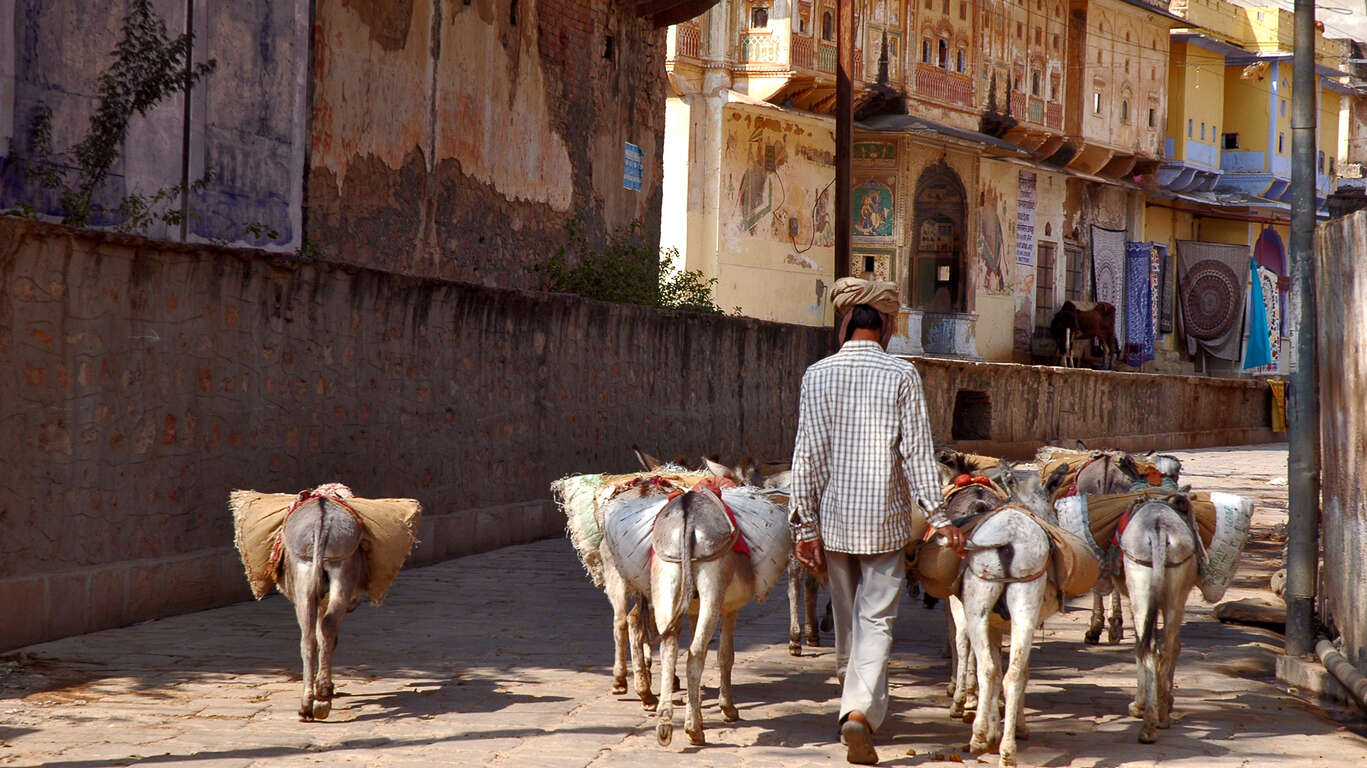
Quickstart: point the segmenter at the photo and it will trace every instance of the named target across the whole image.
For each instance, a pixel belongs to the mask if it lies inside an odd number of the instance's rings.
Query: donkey
[[[1060,609],[1060,592],[1045,579],[1050,563],[1052,547],[1049,535],[1036,519],[1057,524],[1050,500],[1056,484],[1062,482],[1062,473],[1055,472],[1043,487],[1033,475],[1017,483],[1012,500],[970,532],[958,596],[962,620],[977,667],[979,698],[969,750],[977,755],[999,748],[1001,766],[1016,765],[1017,733],[1025,734],[1020,725],[1033,635],[1042,620]],[[1000,657],[1001,637],[1008,625],[1011,638],[1009,660],[1004,679],[1005,714],[1003,718],[999,701],[1003,680]]]
[[[362,530],[359,522],[330,496],[345,499],[352,493],[343,486],[329,484],[318,488],[288,515],[283,532],[283,556],[278,587],[294,605],[300,630],[303,691],[298,715],[301,721],[325,720],[330,713],[335,690],[332,679],[332,658],[337,643],[341,618],[359,604],[368,573],[367,555],[361,548]]]
[[[1099,493],[1125,493],[1139,486],[1150,486],[1152,479],[1158,479],[1160,486],[1176,490],[1182,464],[1177,457],[1169,455],[1155,455],[1151,453],[1144,458],[1153,464],[1158,474],[1159,478],[1148,478],[1138,471],[1137,464],[1131,455],[1129,463],[1120,467],[1118,471],[1113,469],[1103,479],[1078,477],[1078,495],[1091,495]],[[1089,644],[1098,644],[1103,624],[1107,626],[1107,640],[1110,645],[1118,644],[1123,637],[1123,614],[1121,604],[1121,590],[1115,589],[1120,573],[1104,574],[1093,591],[1092,613],[1084,641]],[[1109,593],[1111,597],[1111,615],[1108,622],[1105,616],[1104,596]],[[1104,549],[1108,542],[1098,542]],[[1106,490],[1091,490],[1098,487]],[[1129,467],[1135,468],[1132,474]]]
[[[1091,459],[1073,476],[1068,476],[1053,494],[1054,502],[1066,496],[1126,493],[1145,479],[1134,457],[1121,451],[1086,451],[1085,446],[1079,441],[1078,445],[1081,450],[1075,451],[1042,449],[1037,455],[1042,470],[1048,460],[1062,454],[1088,455]],[[1086,644],[1098,644],[1105,619],[1104,596],[1108,593],[1112,594],[1112,615],[1108,628],[1108,641],[1112,644],[1118,643],[1121,637],[1123,620],[1121,616],[1120,597],[1110,586],[1109,581],[1102,581],[1093,592],[1093,608],[1089,627],[1084,637]]]
[[[736,534],[724,504],[711,489],[700,486],[669,501],[657,516],[652,535],[654,554],[650,568],[651,605],[661,642],[662,692],[671,690],[675,681],[680,626],[696,590],[698,606],[686,667],[685,729],[693,745],[705,744],[701,711],[701,678],[708,646],[720,622],[721,636],[718,654],[720,673],[718,704],[726,722],[740,719],[732,694],[731,676],[734,659],[734,635],[738,610],[755,597],[756,573],[750,557],[734,548]],[[658,709],[657,739],[662,746],[671,743],[673,731],[673,696],[664,695]],[[786,523],[781,508],[774,506],[778,525]]]
[[[830,630],[829,603],[826,609],[826,617],[818,623],[817,616],[818,593],[820,586],[825,580],[825,573],[812,573],[793,556],[787,565],[787,592],[790,619],[789,630],[789,654],[796,657],[801,657],[804,638],[809,647],[820,647],[820,628]],[[762,476],[751,454],[745,454],[734,467],[727,467],[716,459],[704,457],[705,466],[712,474],[730,479],[741,485],[757,486],[766,489],[788,489],[791,484],[791,470],[782,468],[767,476]]]
[[[1199,546],[1193,526],[1183,515],[1190,515],[1190,501],[1182,493],[1166,498],[1145,501],[1134,510],[1119,542],[1124,557],[1123,578],[1116,591],[1127,591],[1137,625],[1135,651],[1137,670],[1136,696],[1129,708],[1129,715],[1144,718],[1138,741],[1145,744],[1156,741],[1155,728],[1169,728],[1175,665],[1180,651],[1179,635],[1188,594],[1198,579],[1197,551]],[[1163,627],[1160,635],[1157,624],[1161,613]]]

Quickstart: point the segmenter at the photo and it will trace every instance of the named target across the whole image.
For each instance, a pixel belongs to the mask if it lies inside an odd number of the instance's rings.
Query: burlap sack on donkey
[[[362,529],[361,548],[367,555],[368,573],[365,589],[373,605],[380,605],[415,543],[421,512],[421,504],[415,499],[368,499],[357,497],[334,498],[329,495],[329,501],[336,501],[355,516]],[[234,518],[235,542],[254,596],[259,599],[265,596],[277,582],[283,554],[281,543],[287,516],[300,500],[301,494],[276,494],[236,489],[230,495],[230,509]]]

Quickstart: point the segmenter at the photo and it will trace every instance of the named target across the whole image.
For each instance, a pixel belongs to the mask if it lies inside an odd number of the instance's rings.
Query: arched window
[[[1039,71],[1034,71],[1031,75],[1031,92],[1033,96],[1038,97],[1041,95],[1041,77]]]
[[[760,5],[752,7],[751,12],[751,29],[764,29],[768,27],[769,13],[768,7]]]
[[[942,68],[947,69],[949,65],[947,41],[941,39],[938,43],[938,65]]]
[[[961,48],[957,52],[956,71],[963,74],[966,70],[966,54],[965,49]]]
[[[1121,108],[1121,122],[1125,124],[1129,124],[1129,114],[1128,101],[1123,100]]]
[[[931,43],[929,39],[923,39],[922,52],[922,62],[926,64],[931,64],[932,62]]]
[[[827,10],[822,13],[821,30],[821,37],[823,41],[834,42],[834,26],[833,11]]]

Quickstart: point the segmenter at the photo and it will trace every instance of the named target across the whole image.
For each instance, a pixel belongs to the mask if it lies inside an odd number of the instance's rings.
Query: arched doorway
[[[905,291],[910,306],[932,312],[962,312],[966,310],[966,284],[965,243],[966,195],[960,177],[947,163],[941,161],[928,167],[918,179],[913,208],[912,248],[908,256]]]

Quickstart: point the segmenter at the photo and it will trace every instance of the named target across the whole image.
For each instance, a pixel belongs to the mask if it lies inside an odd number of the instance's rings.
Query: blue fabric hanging
[[[1251,281],[1249,291],[1250,296],[1248,337],[1243,368],[1248,369],[1272,364],[1267,314],[1264,302],[1261,282],[1258,275],[1256,261],[1250,258]]]

